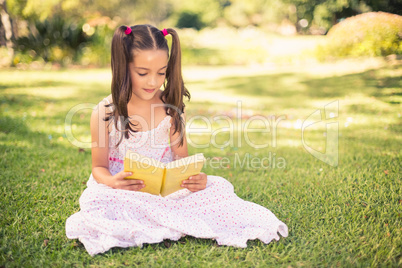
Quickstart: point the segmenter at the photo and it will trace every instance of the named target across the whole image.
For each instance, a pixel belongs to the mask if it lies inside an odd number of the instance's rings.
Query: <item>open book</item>
[[[163,196],[163,197],[184,188],[180,186],[183,180],[187,179],[193,175],[199,174],[205,162],[205,159],[202,153],[197,154],[187,157],[165,164],[159,161],[128,150],[124,160],[124,171],[133,173],[134,174],[124,179],[139,179],[144,181],[145,187],[140,190],[140,191]]]

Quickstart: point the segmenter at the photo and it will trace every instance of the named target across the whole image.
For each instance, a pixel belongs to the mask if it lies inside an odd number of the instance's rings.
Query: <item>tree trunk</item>
[[[4,33],[5,40],[5,47],[6,45],[8,51],[9,59],[10,60],[13,58],[14,52],[12,40],[13,40],[13,34],[11,18],[7,12],[6,0],[0,0],[0,16],[1,20],[0,27],[3,29],[0,29],[0,33]],[[3,38],[4,37],[0,38],[3,39]]]

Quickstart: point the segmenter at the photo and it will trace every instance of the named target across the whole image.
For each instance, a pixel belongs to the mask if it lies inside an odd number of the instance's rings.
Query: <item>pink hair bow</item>
[[[161,31],[164,36],[165,36],[169,34],[166,29],[164,29]]]
[[[125,31],[125,34],[128,35],[132,32],[131,26],[130,28],[128,25]]]

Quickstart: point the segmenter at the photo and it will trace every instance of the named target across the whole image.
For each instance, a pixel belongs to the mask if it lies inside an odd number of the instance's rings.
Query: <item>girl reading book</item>
[[[156,195],[141,191],[146,186],[141,179],[127,179],[132,173],[124,171],[124,158],[128,150],[163,163],[168,163],[188,156],[187,144],[185,132],[185,106],[183,100],[190,95],[183,82],[181,70],[181,51],[178,33],[172,28],[160,30],[150,25],[138,25],[130,27],[122,26],[115,31],[112,41],[111,58],[112,76],[111,95],[102,100],[94,110],[91,117],[92,155],[92,173],[79,200],[81,210],[68,218],[66,224],[67,238],[80,240],[90,255],[102,253],[114,247],[141,247],[145,243],[158,243],[166,239],[177,240],[186,235],[201,238],[215,239],[218,244],[239,247],[247,247],[247,240],[258,239],[265,243],[280,239],[279,234],[286,237],[288,233],[287,226],[265,207],[241,199],[235,194],[232,184],[223,178],[202,173],[195,174],[181,182],[182,189],[166,196]],[[170,34],[172,41],[170,52],[166,38]]]

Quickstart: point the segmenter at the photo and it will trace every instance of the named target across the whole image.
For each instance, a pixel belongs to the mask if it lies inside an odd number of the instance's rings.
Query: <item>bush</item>
[[[192,12],[184,11],[180,13],[179,16],[178,20],[176,24],[176,27],[181,28],[193,28],[197,30],[199,30],[203,28],[205,26],[201,19],[199,14],[197,14]]]
[[[54,16],[56,17],[42,21],[35,21],[34,26],[27,36],[20,37],[16,41],[16,48],[13,61],[13,65],[24,64],[30,64],[35,61],[45,63],[47,62],[56,63],[66,66],[70,64],[76,64],[102,66],[107,66],[110,62],[110,45],[113,32],[112,25],[106,24],[111,21],[103,18],[97,20],[105,23],[92,23],[92,26],[83,20],[79,21],[69,20]]]
[[[402,16],[383,12],[370,12],[348,18],[337,24],[330,29],[327,35],[327,42],[323,45],[317,47],[317,55],[319,59],[324,60],[330,58],[354,57],[369,56],[385,56],[393,54],[402,54]]]
[[[14,59],[14,64],[23,63],[29,63],[35,60],[43,60],[47,62],[69,63],[77,60],[77,53],[80,49],[83,43],[89,41],[87,36],[82,32],[82,23],[68,22],[58,17],[56,17],[50,20],[40,21],[34,21],[34,31],[30,31],[28,35],[17,39],[16,42],[16,55]]]

